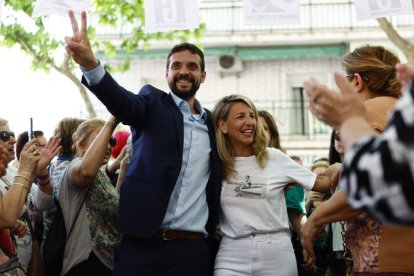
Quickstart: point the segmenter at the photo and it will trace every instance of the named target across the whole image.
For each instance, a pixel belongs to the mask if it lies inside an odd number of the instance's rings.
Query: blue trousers
[[[209,252],[206,240],[175,240],[169,241],[150,239],[152,240],[141,240],[125,237],[115,251],[115,266],[112,276],[188,276],[207,276],[209,271]]]

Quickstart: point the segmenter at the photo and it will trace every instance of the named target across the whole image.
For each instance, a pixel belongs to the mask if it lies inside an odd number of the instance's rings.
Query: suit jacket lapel
[[[181,112],[174,101],[171,95],[169,93],[166,99],[166,104],[172,115],[174,119],[177,136],[178,141],[178,145],[180,150],[181,156],[183,153],[184,125],[183,120],[183,116]]]

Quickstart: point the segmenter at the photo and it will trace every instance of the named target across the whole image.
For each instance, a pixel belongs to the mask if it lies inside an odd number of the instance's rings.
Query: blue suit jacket
[[[104,77],[98,85],[89,86],[84,78],[82,83],[88,87],[107,108],[111,114],[115,116],[124,124],[132,127],[135,138],[139,137],[139,141],[134,143],[133,156],[124,182],[121,191],[118,225],[120,231],[127,236],[143,239],[152,237],[161,226],[165,216],[170,197],[180,172],[182,163],[184,127],[182,114],[170,95],[149,85],[144,86],[137,96],[120,86],[107,72]],[[212,150],[210,154],[210,176],[206,190],[207,203],[209,208],[209,216],[206,228],[210,238],[214,237],[215,226],[218,222],[222,174],[222,166],[217,152],[213,127],[211,121],[211,113],[207,111],[207,124],[209,131],[210,142]]]

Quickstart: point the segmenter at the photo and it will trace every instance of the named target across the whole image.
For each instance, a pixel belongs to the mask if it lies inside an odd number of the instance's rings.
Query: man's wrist
[[[88,71],[85,67],[81,66],[80,67],[81,70],[89,85],[95,85],[99,83],[103,78],[106,72],[101,63],[98,60],[98,63],[95,67]]]
[[[94,69],[98,66],[99,66],[100,62],[98,59],[94,58],[95,59],[88,64],[81,67],[83,67],[85,71],[90,71]]]

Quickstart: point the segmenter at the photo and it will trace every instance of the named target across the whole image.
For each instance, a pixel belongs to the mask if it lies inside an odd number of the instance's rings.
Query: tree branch
[[[404,54],[409,62],[409,63],[413,63],[414,61],[414,45],[409,41],[401,36],[392,25],[386,18],[378,18],[377,21],[387,36]]]
[[[21,45],[23,49],[25,49],[27,53],[29,53],[37,62],[47,64],[51,66],[53,68],[57,70],[58,70],[59,67],[53,62],[49,59],[45,59],[38,55],[35,51],[23,37],[18,34],[16,34],[16,37],[17,43]]]
[[[28,42],[24,40],[22,36],[16,34],[17,43],[21,45],[23,49],[33,57],[35,61],[49,65],[57,71],[62,74],[69,78],[78,88],[82,98],[85,104],[89,117],[92,118],[96,117],[96,113],[92,104],[85,88],[78,78],[73,74],[69,68],[70,57],[66,54],[64,55],[64,59],[61,66],[57,66],[52,60],[43,58],[35,52],[35,50],[30,46]]]

